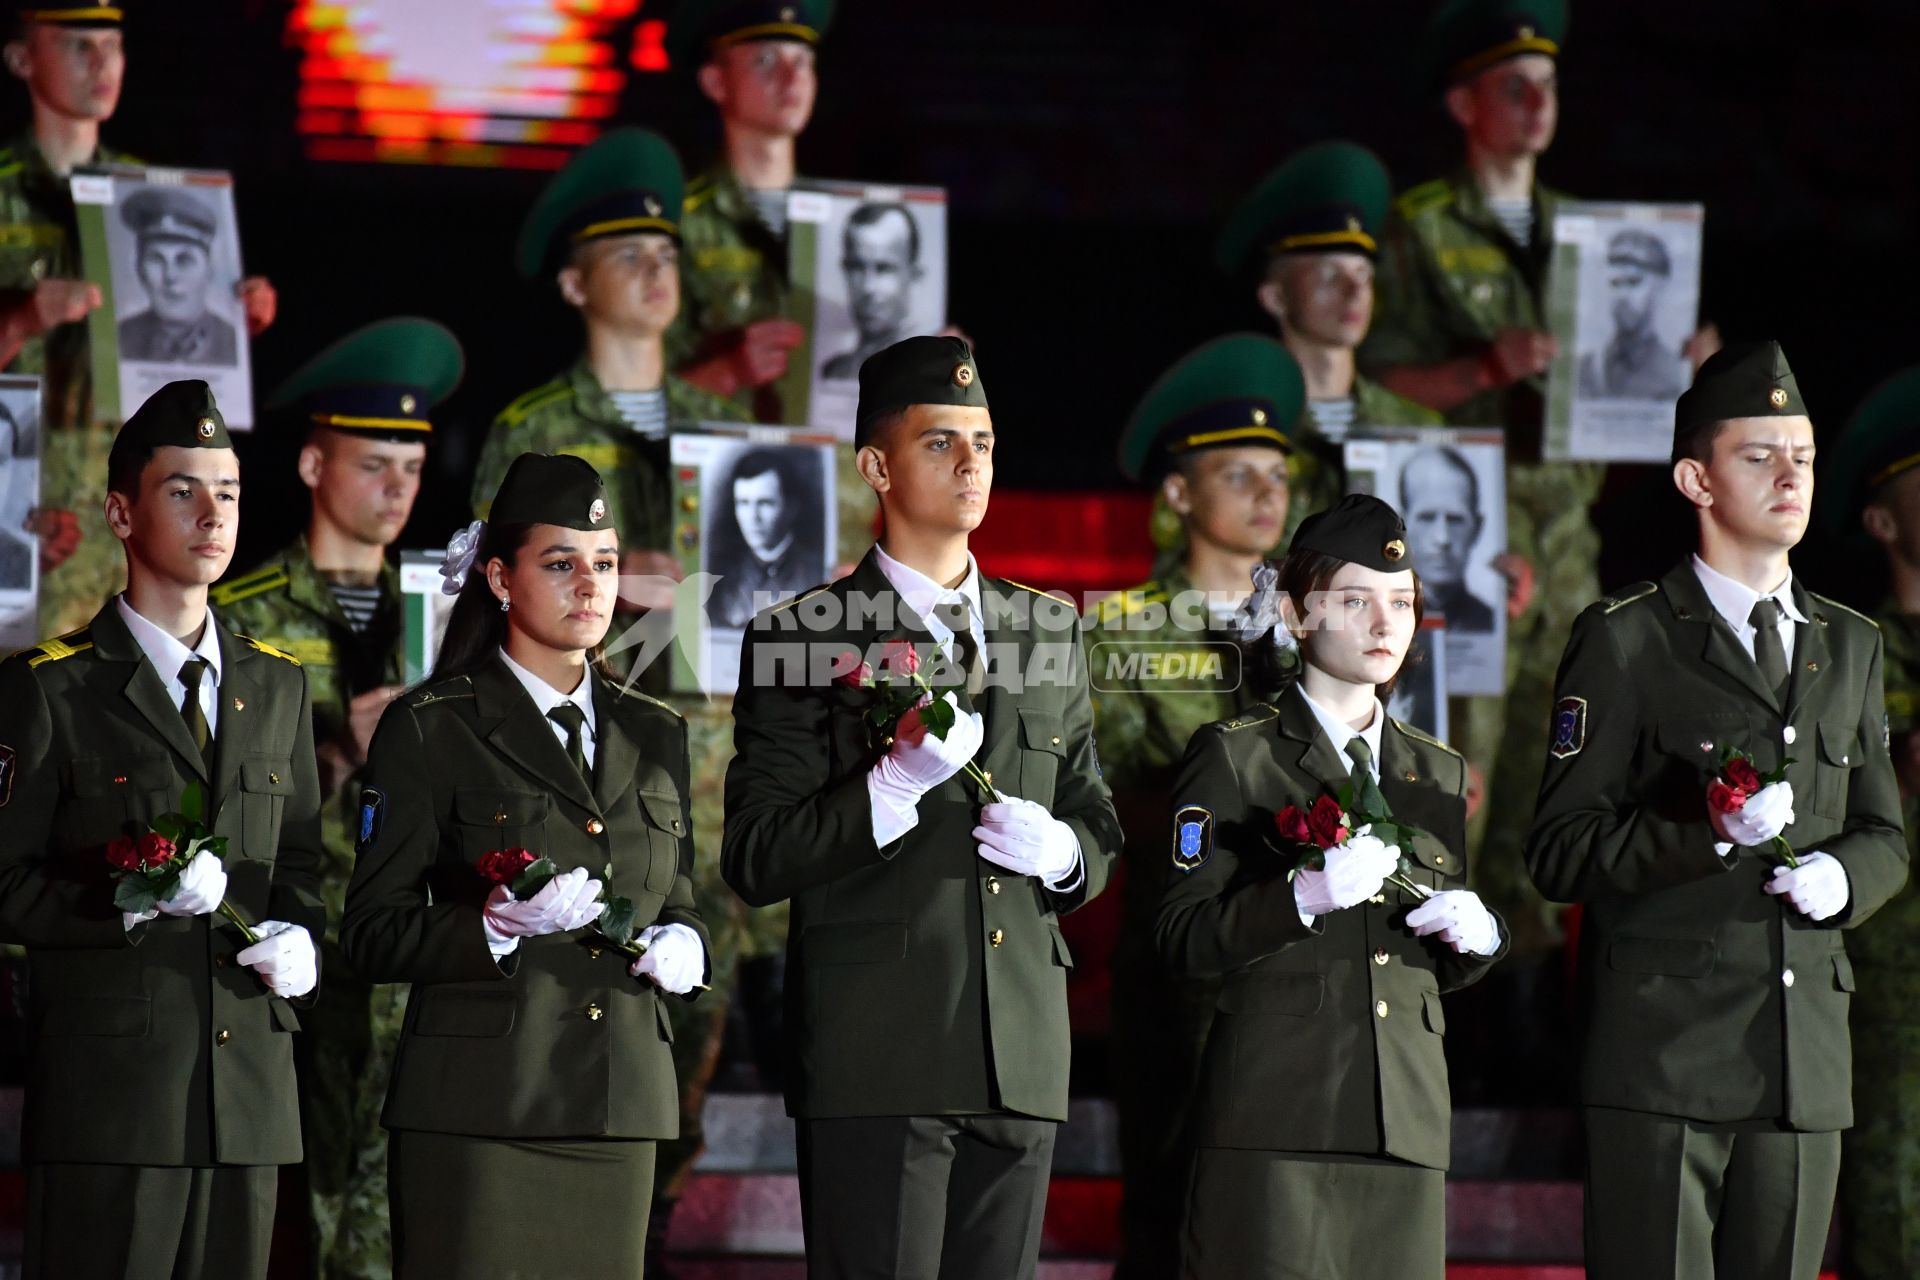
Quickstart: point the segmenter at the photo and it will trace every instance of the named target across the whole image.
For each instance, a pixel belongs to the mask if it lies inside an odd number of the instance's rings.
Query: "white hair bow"
[[[478,551],[485,526],[485,521],[476,520],[449,540],[440,570],[443,580],[441,591],[447,595],[457,595],[462,588]]]

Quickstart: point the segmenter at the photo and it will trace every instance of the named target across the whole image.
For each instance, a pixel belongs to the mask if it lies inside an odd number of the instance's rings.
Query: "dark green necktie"
[[[1371,816],[1384,818],[1391,815],[1372,773],[1372,752],[1365,738],[1356,734],[1347,744],[1346,753],[1354,763],[1350,779],[1352,804]]]
[[[177,674],[184,690],[181,712],[194,742],[205,761],[211,762],[212,733],[200,697],[200,687],[211,664],[204,658],[196,656],[188,659]]]
[[[1755,628],[1754,657],[1765,686],[1773,691],[1776,701],[1784,700],[1788,676],[1787,662],[1779,625],[1783,611],[1777,599],[1769,597],[1758,600],[1750,614],[1749,623]]]
[[[978,696],[984,688],[985,672],[978,644],[970,625],[970,608],[967,600],[963,598],[935,606],[934,612],[936,617],[952,630],[955,660],[964,673],[966,691],[970,698]]]
[[[566,735],[565,746],[566,753],[583,778],[591,782],[591,770],[584,751],[584,735],[585,713],[575,702],[567,701],[547,712],[548,717],[562,727]]]

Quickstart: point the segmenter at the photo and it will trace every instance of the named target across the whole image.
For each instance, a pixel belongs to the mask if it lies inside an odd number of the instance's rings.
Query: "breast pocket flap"
[[[551,798],[543,793],[496,789],[464,789],[455,791],[453,799],[454,817],[461,823],[479,825],[524,826],[543,821],[547,817]]]
[[[285,761],[273,760],[246,760],[242,762],[241,775],[242,788],[246,791],[258,794],[288,796],[293,795],[294,789],[290,763]]]
[[[685,822],[679,797],[675,794],[646,791],[636,793],[649,824],[680,837],[685,831]]]
[[[1064,725],[1060,715],[1034,709],[1022,708],[1019,712],[1022,740],[1025,749],[1044,752],[1064,758],[1067,754]]]

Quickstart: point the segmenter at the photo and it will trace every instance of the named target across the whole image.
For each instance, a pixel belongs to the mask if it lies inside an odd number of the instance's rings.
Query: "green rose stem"
[[[1770,843],[1783,859],[1788,868],[1798,868],[1800,864],[1789,842],[1783,836],[1775,835]]]
[[[973,761],[969,760],[962,766],[965,772],[976,784],[990,802],[1004,803],[1004,797],[993,785],[989,776]],[[908,673],[915,686],[927,695],[929,702],[928,707],[938,704],[944,705],[942,698],[934,688],[919,672],[917,668]],[[951,728],[951,721],[936,732],[923,711],[923,722],[927,722],[928,732],[935,732],[936,737],[944,742],[947,729]]]
[[[235,925],[249,944],[257,944],[259,939],[251,927],[227,901],[223,899],[219,904],[218,911]]]

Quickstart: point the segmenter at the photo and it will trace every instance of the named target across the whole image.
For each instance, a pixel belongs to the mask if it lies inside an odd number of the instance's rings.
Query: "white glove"
[[[220,859],[204,848],[189,861],[169,898],[154,904],[157,912],[178,917],[189,917],[215,912],[226,895],[228,878]]]
[[[1449,890],[1436,893],[1412,910],[1406,918],[1406,924],[1417,937],[1435,934],[1458,953],[1488,956],[1498,952],[1501,938],[1495,920],[1476,893],[1464,890]]]
[[[983,805],[980,823],[972,832],[980,857],[1014,874],[1039,878],[1049,889],[1062,889],[1066,878],[1078,870],[1081,852],[1076,835],[1064,822],[1054,818],[1042,804],[1009,795],[1004,802]]]
[[[637,935],[635,941],[647,949],[630,966],[630,974],[637,978],[651,978],[658,987],[670,994],[685,995],[701,982],[706,966],[705,949],[697,932],[686,924],[649,925]]]
[[[1723,814],[1708,808],[1712,825],[1723,840],[1737,846],[1757,846],[1766,844],[1779,835],[1795,820],[1791,784],[1785,781],[1769,785],[1748,798],[1741,810]]]
[[[1823,921],[1833,916],[1846,906],[1850,898],[1850,884],[1843,865],[1824,851],[1817,851],[1800,857],[1798,867],[1777,866],[1765,887],[1766,893],[1786,896],[1793,907],[1814,921]]]
[[[1363,903],[1381,892],[1386,876],[1397,869],[1400,856],[1399,847],[1388,845],[1364,830],[1324,852],[1324,869],[1301,868],[1292,878],[1297,909],[1304,919]]]
[[[956,707],[955,721],[944,741],[927,732],[916,708],[908,711],[896,724],[893,744],[887,755],[879,760],[867,776],[877,845],[887,845],[918,824],[917,804],[920,797],[956,774],[977,754],[985,737],[981,713],[957,714],[957,699],[951,691],[943,699]]]
[[[289,999],[304,996],[317,985],[317,955],[311,936],[305,927],[274,920],[265,920],[252,927],[259,941],[238,953],[236,962],[257,971],[273,994]]]
[[[497,957],[511,953],[523,937],[571,931],[598,919],[606,904],[596,901],[601,889],[601,881],[591,879],[582,867],[555,877],[533,897],[523,902],[515,900],[508,885],[499,885],[489,894],[484,910],[483,925],[489,947]]]

